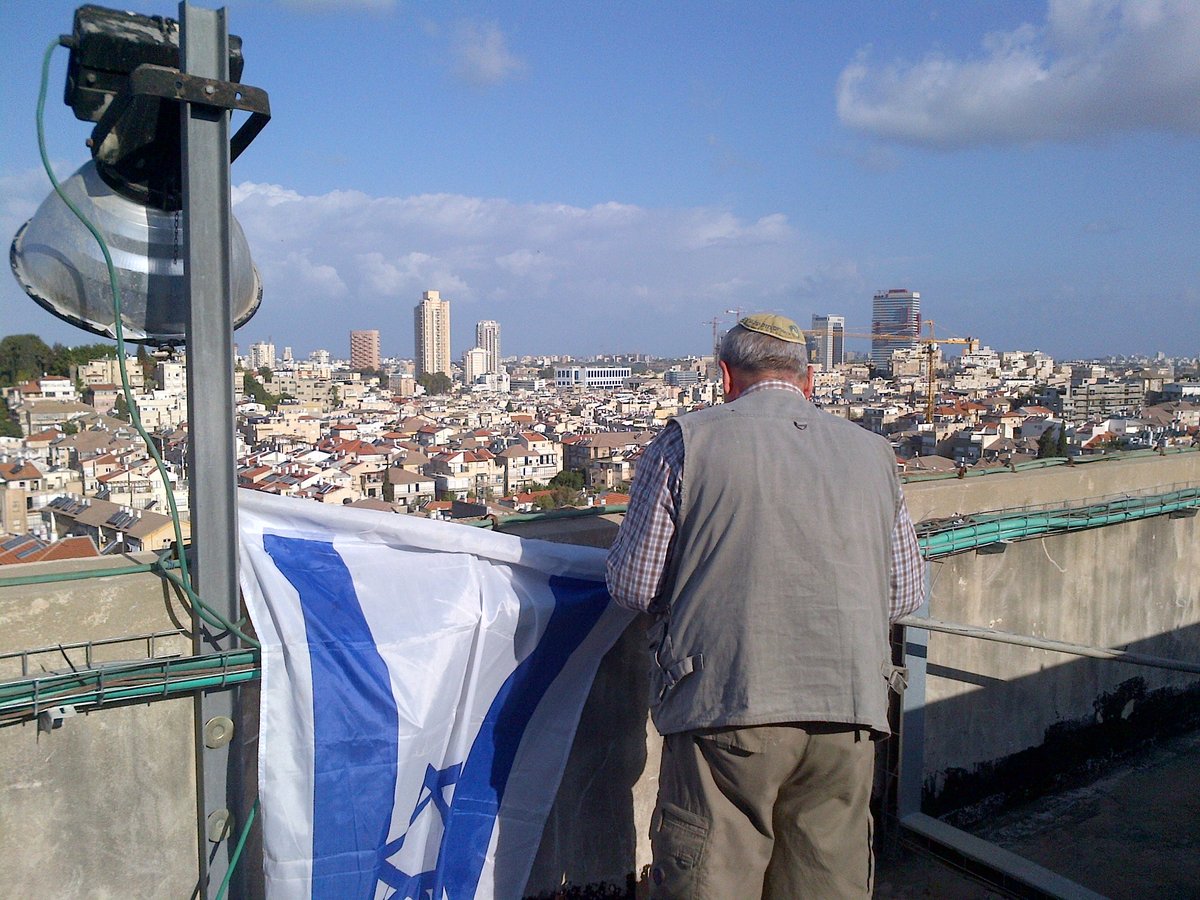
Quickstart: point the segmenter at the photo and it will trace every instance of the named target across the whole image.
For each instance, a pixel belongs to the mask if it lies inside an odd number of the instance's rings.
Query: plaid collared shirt
[[[607,558],[607,581],[610,594],[619,605],[637,611],[653,611],[662,594],[673,547],[684,465],[684,445],[681,428],[672,421],[647,447],[637,466],[637,473],[632,485],[628,512]],[[889,614],[892,621],[917,610],[924,598],[924,563],[902,492],[898,485],[896,511],[891,542]],[[742,391],[742,396],[764,389],[781,389],[800,392],[798,387],[785,381],[763,380]]]

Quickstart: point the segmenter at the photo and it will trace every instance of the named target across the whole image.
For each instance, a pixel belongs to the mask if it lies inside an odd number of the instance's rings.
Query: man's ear
[[[801,383],[801,389],[806,398],[811,399],[814,385],[814,375],[815,367],[811,364],[806,366]]]
[[[723,394],[726,400],[731,399],[730,394],[732,387],[732,376],[729,368],[726,362],[721,360],[719,364]]]

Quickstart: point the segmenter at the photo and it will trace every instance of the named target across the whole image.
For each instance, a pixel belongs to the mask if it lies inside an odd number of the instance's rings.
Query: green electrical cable
[[[127,575],[151,573],[156,571],[157,563],[147,563],[109,569],[90,569],[73,572],[56,572],[25,576],[15,576],[0,578],[0,588],[52,583]]]
[[[67,673],[41,676],[0,684],[0,708],[7,706],[15,707],[35,699],[56,697],[74,690],[80,690],[100,681],[157,676],[165,679],[173,677],[175,673],[202,673],[216,669],[229,675],[228,669],[259,665],[258,651],[246,650],[200,656],[158,658],[132,663],[110,664]]]
[[[44,130],[44,110],[48,87],[50,62],[54,51],[61,43],[57,38],[47,48],[44,54],[36,115],[38,146],[44,168],[57,195],[94,237],[104,257],[113,298],[114,322],[113,326],[122,391],[129,413],[130,421],[143,441],[161,479],[172,522],[177,547],[182,548],[184,544],[181,522],[170,478],[163,460],[142,422],[128,377],[120,290],[114,264],[106,240],[96,227],[68,197],[55,176],[47,154]],[[162,573],[185,593],[193,607],[204,621],[214,627],[221,627],[254,647],[260,644],[204,602],[193,588],[185,553],[179,551],[177,558],[180,574],[178,578]]]
[[[216,895],[214,900],[222,900],[228,888],[233,874],[239,861],[246,841],[259,808],[259,801],[257,797],[251,808],[243,827],[236,846],[230,860],[228,868]]]

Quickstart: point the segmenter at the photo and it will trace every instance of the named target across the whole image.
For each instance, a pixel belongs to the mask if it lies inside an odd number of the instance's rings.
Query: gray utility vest
[[[882,438],[818,409],[796,392],[765,388],[732,402],[679,417],[686,453],[674,548],[664,594],[669,604],[652,630],[651,708],[656,728],[663,734],[703,728],[805,721],[856,724],[887,734],[887,676],[891,673],[888,643],[891,538],[898,501],[894,454]]]

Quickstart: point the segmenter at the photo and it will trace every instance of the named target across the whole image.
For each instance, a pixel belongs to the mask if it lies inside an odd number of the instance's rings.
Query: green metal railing
[[[251,681],[260,677],[261,669],[258,650],[245,650],[199,656],[149,659],[136,662],[100,664],[70,672],[45,675],[0,684],[0,726],[39,717],[43,713],[66,708],[78,712],[121,701],[153,700],[203,689],[219,688]]]
[[[1200,487],[1190,486],[1164,493],[1136,496],[1125,496],[1077,506],[1064,506],[1056,509],[1012,510],[955,517],[923,523],[918,528],[918,538],[925,559],[933,559],[990,545],[1116,524],[1166,514],[1183,513],[1200,507]]]

